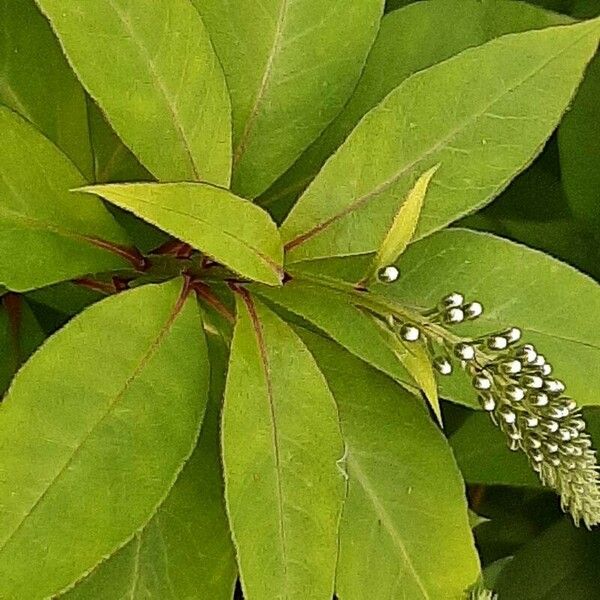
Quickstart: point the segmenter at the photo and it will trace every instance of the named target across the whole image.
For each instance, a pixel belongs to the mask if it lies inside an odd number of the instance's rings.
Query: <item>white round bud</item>
[[[488,338],[487,343],[488,347],[493,350],[505,350],[508,346],[508,340],[504,337],[499,335],[495,335]]]
[[[398,280],[400,273],[399,269],[393,265],[389,265],[379,269],[378,274],[378,278],[380,282],[387,283],[392,283]]]
[[[415,342],[420,339],[421,334],[420,329],[414,325],[404,324],[400,329],[400,335],[403,340],[409,342]]]
[[[502,417],[507,424],[511,424],[515,423],[516,419],[516,414],[512,411],[509,409],[505,409],[500,412]]]
[[[456,356],[462,360],[469,361],[474,359],[475,355],[475,349],[473,345],[466,343],[460,343],[455,346],[455,352]]]
[[[510,375],[518,374],[522,369],[522,364],[519,360],[511,360],[501,363],[500,367],[503,372]]]
[[[538,407],[543,407],[548,405],[549,401],[549,397],[543,392],[537,392],[529,395],[528,398],[532,405]]]
[[[536,367],[543,367],[546,363],[544,355],[538,354],[535,359],[531,364]]]
[[[449,324],[455,324],[463,322],[465,317],[462,309],[457,307],[452,307],[454,308],[450,308],[445,312],[444,317],[445,322]]]
[[[466,319],[473,320],[477,318],[482,315],[483,311],[483,305],[479,302],[475,301],[467,304],[463,307]]]
[[[539,422],[539,421],[538,417],[534,416],[526,416],[524,420],[525,422],[526,427],[530,428],[534,428],[538,426]]]
[[[447,308],[461,307],[464,301],[464,296],[457,292],[453,292],[442,299],[441,303],[442,307]]]
[[[446,358],[442,357],[436,357],[433,362],[435,369],[442,375],[450,375],[452,372],[452,365]]]
[[[544,380],[540,377],[536,375],[525,375],[520,378],[520,383],[524,386],[531,389],[541,389],[544,385]]]
[[[548,376],[552,373],[552,367],[549,363],[545,363],[542,367],[541,371],[543,376],[547,377]]]
[[[519,402],[523,400],[525,396],[525,391],[520,387],[510,384],[504,388],[504,392],[507,397],[511,400],[515,402]]]
[[[545,429],[550,433],[556,433],[559,429],[559,425],[556,421],[550,420],[545,420],[541,422],[541,426]]]
[[[565,390],[565,386],[562,381],[558,380],[546,379],[548,380],[543,381],[543,388],[548,392],[552,394],[562,394]]]
[[[480,395],[480,402],[483,409],[488,412],[492,412],[496,406],[496,402],[491,394]]]
[[[473,378],[472,383],[474,388],[478,390],[489,390],[492,386],[492,379],[488,375],[484,374],[478,374]]]
[[[537,353],[533,345],[527,344],[519,347],[516,354],[524,363],[531,364],[536,360]]]
[[[522,330],[517,327],[511,327],[505,334],[505,336],[509,342],[511,344],[515,343],[521,339],[522,335]]]
[[[547,451],[552,454],[558,452],[559,448],[558,444],[552,441],[549,441],[544,444]]]
[[[562,441],[569,442],[572,438],[572,436],[569,430],[565,428],[560,428],[558,432],[560,437]]]

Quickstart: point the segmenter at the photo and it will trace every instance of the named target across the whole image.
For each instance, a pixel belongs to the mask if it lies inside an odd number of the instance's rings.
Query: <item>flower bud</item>
[[[413,325],[408,324],[404,324],[400,329],[400,336],[404,341],[411,342],[415,342],[420,338],[421,334],[420,329]]]
[[[380,282],[385,283],[392,283],[398,280],[400,274],[399,270],[396,266],[392,265],[388,265],[379,269],[377,275]]]

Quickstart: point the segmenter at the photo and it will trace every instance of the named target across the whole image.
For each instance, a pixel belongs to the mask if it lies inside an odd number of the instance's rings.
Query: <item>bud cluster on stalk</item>
[[[595,450],[578,406],[565,392],[565,384],[554,376],[552,366],[534,345],[521,342],[522,332],[517,326],[473,339],[460,338],[455,335],[441,335],[439,331],[448,333],[448,327],[465,321],[477,319],[483,312],[482,304],[476,301],[466,302],[461,293],[453,293],[446,296],[431,310],[423,311],[415,322],[393,322],[393,327],[403,341],[409,343],[422,340],[428,349],[435,369],[442,375],[450,375],[457,364],[468,374],[481,406],[489,415],[494,424],[506,435],[509,449],[523,451],[543,484],[555,490],[560,496],[563,510],[570,512],[576,524],[583,521],[588,528],[600,522],[600,481]]]

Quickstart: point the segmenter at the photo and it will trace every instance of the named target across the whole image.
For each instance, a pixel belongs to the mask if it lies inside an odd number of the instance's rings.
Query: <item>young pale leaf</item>
[[[208,339],[211,361],[211,386],[209,400],[198,445],[166,499],[149,523],[125,546],[106,561],[102,563],[85,579],[64,595],[60,596],[61,600],[114,600],[119,597],[134,600],[145,600],[152,598],[163,600],[231,600],[237,575],[234,552],[231,540],[224,506],[218,428],[220,408],[222,401],[226,367],[226,353],[221,345]]]
[[[559,129],[559,137],[561,176],[564,188],[575,213],[584,221],[591,222],[596,229],[600,226],[600,212],[598,208],[598,192],[600,185],[600,55],[591,62],[581,87],[571,109],[566,115]]]
[[[389,342],[391,344],[395,354],[400,362],[405,368],[419,388],[422,390],[438,421],[442,426],[442,417],[439,402],[437,383],[430,356],[426,348],[422,342],[403,343],[398,337],[388,336]],[[382,323],[380,326],[384,327]]]
[[[374,293],[417,307],[428,308],[436,305],[443,296],[455,290],[460,291],[467,299],[483,302],[484,314],[474,322],[456,327],[456,332],[464,336],[479,335],[518,325],[523,331],[523,339],[535,344],[553,366],[557,377],[565,381],[568,393],[582,405],[600,403],[597,391],[600,387],[600,371],[597,367],[600,360],[600,285],[569,266],[539,252],[488,234],[453,229],[439,233],[411,245],[399,262],[402,275],[402,285],[377,284],[372,288]],[[441,396],[473,405],[474,394],[468,378],[456,376],[440,380]]]
[[[469,47],[477,46],[505,34],[569,23],[570,18],[519,1],[503,0],[445,0],[441,2],[415,2],[404,9],[387,14],[384,18],[360,79],[350,99],[336,118],[321,135],[259,201],[262,206],[269,206],[273,214],[283,215],[300,192],[305,189],[329,157],[333,154],[364,115],[382,101],[386,95],[411,75],[455,55]],[[447,23],[460,23],[460,27],[449,27]]]
[[[589,600],[600,597],[600,581],[597,576],[600,559],[600,534],[597,530],[590,532],[576,528],[566,519],[554,524],[516,553],[513,559],[503,568],[498,577],[496,587],[501,600]]]
[[[25,361],[42,342],[46,337],[24,297],[11,293],[1,296],[0,303],[0,398],[4,395],[15,373]]]
[[[79,171],[50,141],[17,114],[6,108],[0,108],[0,130],[3,134],[0,150],[0,283],[16,291],[24,291],[95,272],[127,267],[127,262],[119,256],[130,241],[99,200],[82,194],[73,195],[68,191],[85,183]]]
[[[115,205],[125,209],[204,252],[216,260],[245,277],[272,285],[280,285],[282,276],[283,249],[277,228],[267,213],[252,203],[236,196],[226,190],[208,184],[192,183],[177,183],[169,184],[141,183],[87,187],[84,191],[99,195]]]
[[[374,259],[371,275],[375,275],[380,268],[395,262],[406,249],[414,236],[430,182],[440,165],[436,165],[421,175],[400,207]]]
[[[44,598],[57,593],[90,571],[98,562],[114,552],[146,524],[171,487],[179,471],[195,445],[206,402],[208,383],[207,352],[196,302],[187,296],[180,280],[143,287],[111,297],[88,308],[47,341],[17,375],[0,409],[0,596],[8,598]]]
[[[383,7],[383,0],[328,0],[325,4],[320,0],[271,0],[267,2],[249,2],[245,0],[193,0],[209,30],[228,82],[233,107],[233,189],[242,196],[252,198],[264,191],[322,131],[343,106],[355,86],[376,33]]]
[[[242,290],[237,302],[238,314],[232,346],[223,413],[222,440],[226,487],[226,500],[245,596],[249,600],[271,600],[275,598],[329,600],[333,593],[339,520],[344,496],[344,480],[337,464],[344,454],[335,404],[323,377],[305,346],[286,324]]]
[[[397,348],[388,332],[377,326],[376,322],[364,311],[356,307],[346,295],[312,284],[299,281],[290,281],[281,288],[276,289],[259,286],[252,287],[254,291],[271,302],[298,315],[315,326],[353,354],[407,386],[414,390],[414,381],[400,359]]]
[[[71,159],[88,181],[93,181],[93,162],[89,136],[85,93],[69,66],[47,21],[40,13],[33,0],[0,0],[0,73],[0,102],[19,113],[37,127]]]
[[[301,336],[315,357],[326,378],[338,405],[346,448],[345,465],[348,478],[348,492],[340,528],[340,555],[338,565],[336,591],[340,600],[380,600],[405,597],[414,600],[462,600],[465,589],[476,580],[479,572],[477,556],[469,524],[462,480],[445,439],[431,422],[418,401],[388,378],[352,356],[331,342],[304,332]]]
[[[400,203],[420,173],[438,163],[442,164],[427,196],[416,233],[417,238],[423,237],[491,200],[533,159],[560,119],[581,79],[586,64],[596,50],[600,33],[600,20],[509,35],[472,49],[411,77],[389,94],[380,105],[367,114],[340,149],[325,166],[292,210],[281,230],[290,261],[321,257],[350,255],[376,251],[389,228]]]
[[[203,180],[222,185],[228,185],[231,165],[230,106],[224,77],[201,19],[188,0],[153,0],[150,6],[146,0],[81,0],[75,3],[70,0],[35,0],[49,19],[79,79],[107,116],[114,129],[149,171],[162,180]]]

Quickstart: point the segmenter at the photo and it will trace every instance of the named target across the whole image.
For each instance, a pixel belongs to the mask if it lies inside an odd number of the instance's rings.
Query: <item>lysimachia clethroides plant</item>
[[[549,256],[490,234],[447,225],[491,202],[532,162],[563,117],[599,44],[600,20],[573,20],[519,2],[463,0],[421,2],[383,15],[384,0],[268,0],[2,0],[0,6],[0,279],[2,302],[0,441],[0,598],[11,600],[173,599],[332,600],[493,598],[482,586],[482,571],[471,528],[465,484],[450,445],[443,407],[456,405],[487,413],[510,449],[521,454],[575,523],[591,528],[600,522],[599,464],[581,407],[598,403],[600,383],[598,328],[600,289],[590,278]],[[453,17],[470,24],[461,38],[445,33]],[[410,47],[435,37],[435,50]]]

